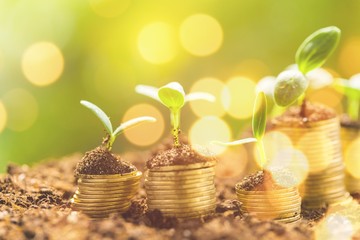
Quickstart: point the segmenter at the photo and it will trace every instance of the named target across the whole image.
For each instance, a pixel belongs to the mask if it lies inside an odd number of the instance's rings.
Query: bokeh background
[[[360,71],[360,0],[337,1],[333,0],[225,0],[170,1],[160,0],[92,0],[73,1],[67,0],[0,0],[0,172],[4,172],[8,162],[31,163],[92,149],[101,143],[104,133],[102,125],[89,110],[78,104],[82,98],[99,105],[111,118],[114,125],[136,116],[149,115],[158,118],[157,123],[148,123],[130,130],[118,138],[114,145],[114,152],[143,151],[153,148],[169,135],[169,114],[166,108],[153,100],[135,93],[134,89],[137,84],[145,84],[159,87],[171,81],[179,81],[184,87],[186,92],[197,91],[207,91],[217,96],[217,103],[197,102],[185,106],[182,115],[182,129],[189,137],[192,142],[206,145],[209,140],[234,140],[248,130],[255,93],[255,84],[264,76],[275,76],[286,67],[294,62],[295,51],[304,38],[317,29],[332,25],[338,26],[342,31],[341,43],[334,54],[325,65],[326,73],[347,78]],[[309,98],[326,104],[342,112],[342,95],[329,87],[309,92]],[[246,154],[244,149],[238,149],[231,154],[235,156]]]

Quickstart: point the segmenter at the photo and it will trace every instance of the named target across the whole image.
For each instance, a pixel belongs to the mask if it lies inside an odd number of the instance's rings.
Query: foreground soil
[[[217,206],[215,214],[206,218],[188,221],[180,221],[175,218],[166,218],[158,211],[148,212],[146,204],[146,196],[143,186],[133,201],[130,209],[127,213],[111,215],[108,219],[100,220],[92,220],[82,213],[76,212],[71,209],[70,200],[76,189],[76,182],[74,176],[74,170],[82,155],[73,155],[73,156],[45,163],[33,167],[9,165],[7,174],[1,175],[0,186],[0,239],[133,239],[235,239],[314,239],[314,229],[326,214],[326,208],[302,212],[303,217],[300,222],[287,225],[270,221],[261,221],[250,215],[240,211],[241,203],[236,200],[234,187],[241,176],[235,177],[218,176],[216,180],[217,196]],[[127,153],[122,156],[136,166],[139,170],[143,170],[145,159],[149,158],[151,154],[145,153]],[[354,239],[360,239],[360,233],[357,233]],[[356,195],[357,199],[360,199],[360,195]]]

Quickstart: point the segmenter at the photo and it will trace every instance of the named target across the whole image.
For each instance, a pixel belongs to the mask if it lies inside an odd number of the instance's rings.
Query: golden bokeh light
[[[127,10],[131,2],[130,0],[89,0],[89,3],[93,11],[98,15],[102,17],[108,18],[112,18],[118,16]]]
[[[196,56],[208,56],[214,53],[221,47],[223,40],[223,31],[221,26],[217,20],[211,16],[204,14],[197,14],[190,16],[184,20],[180,27],[180,37],[181,43],[185,50],[192,54]]]
[[[318,240],[351,240],[354,233],[355,233],[355,228],[354,230],[353,224],[347,216],[337,213],[334,213],[327,215],[323,221],[315,228],[315,239]]]
[[[133,128],[124,131],[124,134],[127,140],[133,144],[139,146],[147,146],[152,144],[159,140],[162,135],[164,131],[165,126],[163,117],[159,110],[151,105],[144,103],[133,106],[127,110],[122,120],[124,122],[137,117],[144,116],[150,116],[156,118],[156,122],[152,123],[144,123]]]
[[[60,50],[57,46],[50,42],[37,42],[29,47],[24,53],[22,57],[22,69],[24,74],[28,81],[37,86],[44,86],[49,85],[53,83],[58,80],[62,73],[64,68],[64,59],[62,54]]]
[[[340,49],[339,62],[339,66],[343,73],[344,78],[345,77],[349,77],[355,74],[360,72],[360,64],[359,66],[360,58],[360,37],[354,37],[344,41],[343,47]]]
[[[250,79],[245,77],[233,77],[227,82],[225,87],[222,93],[222,98],[221,98],[223,106],[229,115],[235,118],[242,119],[250,118],[253,113],[253,107],[255,102],[256,94],[255,89],[256,87],[256,83]]]
[[[330,107],[331,108],[335,108],[340,107],[343,96],[340,92],[331,87],[327,87],[313,91],[308,94],[308,100],[311,100],[309,101],[314,102],[321,103]]]
[[[263,138],[263,141],[266,154],[268,160],[270,161],[275,158],[281,150],[286,149],[294,147],[293,146],[291,139],[285,134],[279,131],[269,131],[271,132],[266,132]],[[259,159],[259,155],[257,150],[258,149],[254,148],[256,159]]]
[[[14,131],[24,131],[31,127],[35,122],[37,118],[38,114],[38,104],[35,98],[27,91],[23,89],[13,89],[5,94],[3,97],[3,102],[7,111],[7,115],[8,117],[6,126],[10,129]]]
[[[358,137],[346,148],[344,157],[344,161],[347,172],[351,174],[354,177],[360,179],[360,137]]]
[[[208,116],[201,118],[194,123],[191,128],[189,132],[189,140],[196,150],[196,145],[199,145],[203,147],[207,147],[213,153],[216,155],[220,154],[225,151],[226,147],[215,145],[210,142],[216,140],[216,141],[229,142],[231,138],[231,131],[227,123],[221,119],[217,117],[213,116]]]
[[[258,79],[262,78],[262,77],[270,74],[271,72],[269,68],[263,61],[256,59],[247,59],[242,61],[237,65],[236,65],[234,69],[235,73],[236,74],[248,77],[254,79]]]
[[[200,117],[211,115],[220,117],[224,115],[225,111],[220,101],[222,92],[224,87],[225,87],[224,83],[219,80],[215,78],[202,78],[194,83],[189,92],[206,92],[211,94],[215,96],[217,100],[215,102],[211,102],[200,100],[196,101],[192,101],[189,103],[191,108],[196,115]]]
[[[285,188],[289,188],[294,187],[298,185],[297,179],[294,176],[287,168],[281,167],[268,167],[267,169],[271,174],[273,179],[276,184]]]
[[[175,30],[173,28],[170,24],[163,22],[153,22],[143,27],[138,37],[138,48],[142,57],[147,61],[154,64],[162,64],[170,61],[174,58],[177,53],[177,43]]]
[[[309,80],[309,87],[313,89],[318,89],[331,85],[333,81],[333,77],[331,73],[325,69],[321,68],[317,68],[307,73],[306,76]]]
[[[248,156],[247,151],[244,145],[240,145],[238,146],[230,147],[226,149],[226,151],[221,154],[221,163],[217,165],[216,170],[216,176],[222,178],[228,178],[233,177],[244,176],[248,167],[249,162],[248,164],[249,159]]]
[[[7,112],[5,107],[2,101],[0,101],[0,133],[4,130],[7,122]]]

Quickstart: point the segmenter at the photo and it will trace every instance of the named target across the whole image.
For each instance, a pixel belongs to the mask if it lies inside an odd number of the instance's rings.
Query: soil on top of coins
[[[356,121],[352,120],[347,114],[342,114],[340,117],[340,122],[342,127],[349,128],[356,130],[360,130],[360,120]]]
[[[236,185],[239,190],[252,191],[268,191],[282,189],[284,188],[278,185],[277,185],[273,178],[271,173],[267,171],[259,171],[246,177]]]
[[[125,214],[111,214],[108,219],[98,220],[92,220],[86,215],[80,212],[73,211],[71,207],[71,199],[77,188],[76,180],[74,173],[77,163],[81,160],[83,154],[76,154],[71,156],[40,163],[31,167],[24,165],[9,165],[6,174],[1,175],[0,180],[0,239],[74,239],[78,240],[89,239],[139,239],[160,240],[164,239],[187,240],[244,239],[248,240],[263,239],[279,239],[306,240],[315,238],[314,230],[321,222],[328,210],[326,207],[318,209],[309,210],[303,209],[301,221],[291,224],[284,224],[269,220],[259,220],[254,216],[241,210],[242,203],[237,200],[234,186],[244,176],[217,175],[215,179],[217,203],[215,214],[200,219],[188,220],[180,220],[174,217],[166,217],[158,210],[149,211],[146,202],[146,193],[142,182],[137,195],[132,200],[130,209]],[[122,157],[132,163],[139,171],[144,171],[144,161],[153,155],[149,152],[124,152]],[[357,232],[352,239],[360,239],[360,232]],[[220,157],[218,165],[222,164]],[[360,199],[360,195],[353,196]]]
[[[321,121],[331,119],[336,117],[336,112],[332,109],[324,105],[316,103],[312,103],[308,101],[304,101],[303,106],[294,106],[289,108],[285,113],[278,117],[274,119],[271,123],[273,127],[277,126],[286,127],[307,127],[307,124]]]
[[[82,159],[77,165],[74,172],[76,177],[82,174],[93,175],[101,175],[122,174],[128,173],[136,171],[136,167],[130,163],[122,160],[121,157],[114,154],[110,152],[107,148],[100,146],[90,151],[86,152]]]
[[[149,159],[146,163],[147,169],[151,169],[162,166],[185,165],[194,163],[198,163],[212,161],[216,161],[216,158],[205,148],[197,148],[196,151],[188,144],[182,144],[177,147],[173,147],[160,151]],[[203,154],[199,154],[199,150],[201,153]]]

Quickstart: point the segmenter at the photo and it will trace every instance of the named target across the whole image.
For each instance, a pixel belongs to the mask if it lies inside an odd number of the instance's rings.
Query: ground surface
[[[76,185],[73,172],[77,162],[81,159],[80,154],[31,167],[9,165],[8,174],[1,175],[0,188],[0,239],[135,239],[249,239],[314,239],[314,229],[326,214],[326,208],[312,211],[303,211],[303,218],[299,223],[285,225],[271,221],[261,221],[240,211],[241,203],[236,200],[234,187],[239,178],[217,178],[216,183],[218,203],[215,214],[205,219],[194,220],[181,222],[174,218],[165,218],[157,211],[147,212],[145,190],[141,188],[129,211],[122,215],[112,215],[108,219],[97,221],[90,220],[86,215],[72,211],[69,201],[76,189]],[[122,157],[136,165],[142,171],[145,160],[151,154],[143,153],[126,153]],[[353,239],[360,239],[359,231]]]

